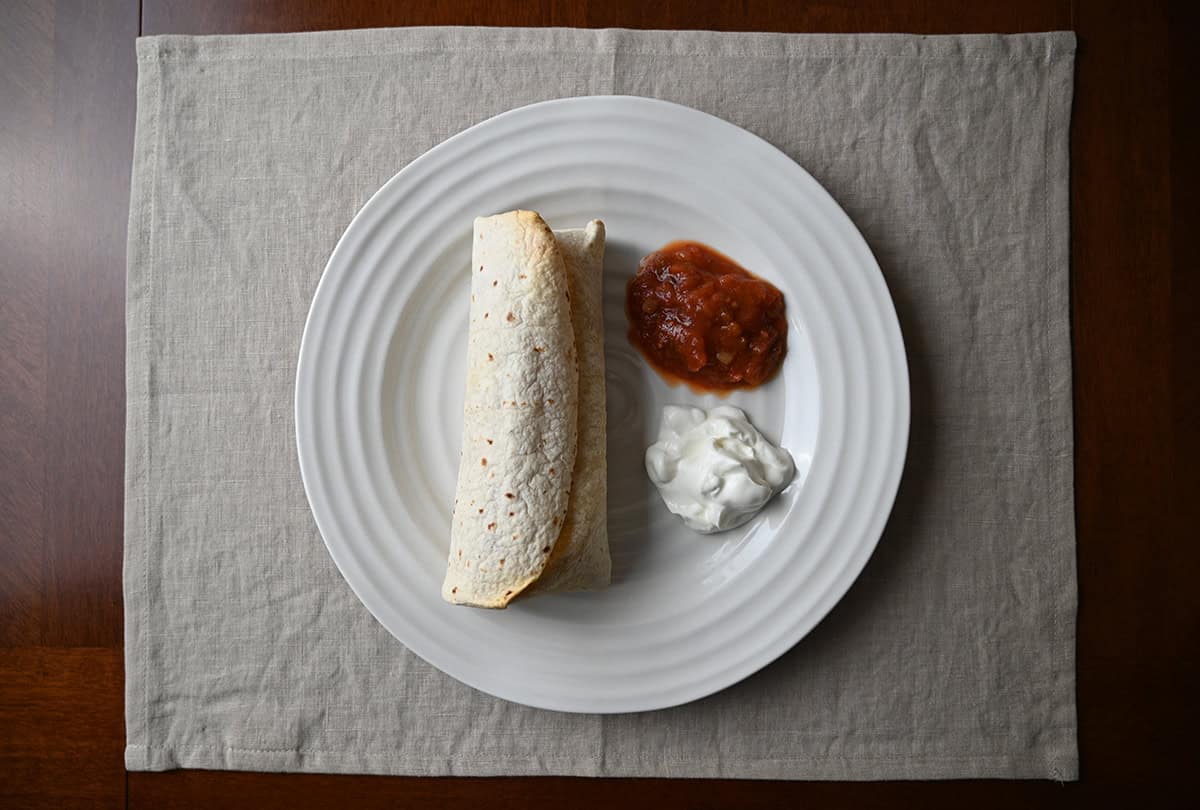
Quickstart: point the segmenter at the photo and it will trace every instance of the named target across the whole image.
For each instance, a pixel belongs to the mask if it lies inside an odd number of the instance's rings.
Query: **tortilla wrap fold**
[[[524,592],[572,590],[607,586],[610,572],[605,513],[606,495],[604,380],[601,293],[604,232],[602,222],[555,235],[536,212],[516,211],[475,220],[462,449],[443,598],[456,604],[500,609]]]

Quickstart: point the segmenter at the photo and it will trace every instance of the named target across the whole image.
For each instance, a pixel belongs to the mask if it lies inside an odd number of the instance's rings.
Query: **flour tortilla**
[[[570,286],[563,258],[550,227],[534,212],[518,211],[475,220],[462,448],[447,570],[442,590],[443,598],[455,604],[502,608],[540,576],[555,545],[566,513],[576,452],[578,373],[571,315]]]
[[[603,316],[603,263],[605,232],[603,223],[597,220],[583,228],[554,232],[572,284],[572,317],[579,372],[577,449],[566,521],[542,576],[531,585],[529,593],[599,589],[611,584],[611,562],[607,533],[606,399]]]
[[[500,609],[526,590],[551,591],[603,587],[611,577],[605,518],[606,496],[601,280],[604,232],[598,221],[581,230],[553,233],[535,212],[519,211],[475,220],[467,376],[462,450],[448,564],[441,594],[448,602]]]

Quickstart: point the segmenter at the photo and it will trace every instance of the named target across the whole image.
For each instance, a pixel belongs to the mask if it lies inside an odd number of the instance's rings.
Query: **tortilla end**
[[[522,584],[506,589],[505,594],[498,596],[493,593],[481,594],[469,590],[467,584],[452,585],[449,577],[444,581],[441,594],[444,600],[453,605],[497,610],[504,609],[515,599],[528,589],[538,577],[532,575]]]

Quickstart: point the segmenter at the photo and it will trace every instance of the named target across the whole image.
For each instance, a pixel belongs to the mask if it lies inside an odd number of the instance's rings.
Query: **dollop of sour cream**
[[[658,440],[647,449],[645,456],[646,470],[670,511],[682,517],[687,527],[702,533],[720,532],[744,524],[793,480],[796,466],[789,452],[772,444],[751,424],[742,410],[731,406],[717,406],[706,412],[702,408],[668,405],[663,410]]]

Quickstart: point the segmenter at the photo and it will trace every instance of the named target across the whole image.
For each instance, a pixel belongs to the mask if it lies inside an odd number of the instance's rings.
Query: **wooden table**
[[[915,804],[954,807],[1100,806],[1125,798],[1155,807],[1200,764],[1195,740],[1200,672],[1200,488],[1197,484],[1197,299],[1195,102],[1196,29],[1183,4],[1021,0],[991,3],[933,0],[789,2],[494,0],[258,0],[5,1],[0,12],[0,617],[0,806],[261,807],[455,805],[471,800],[500,807],[783,806],[876,807]],[[1072,28],[1080,35],[1071,147],[1072,293],[1080,614],[1078,649],[1082,782],[815,783],[547,778],[429,779],[181,771],[159,774],[124,772],[121,555],[123,517],[125,244],[136,81],[133,41],[138,34],[259,32],[424,24],[466,24],[798,31],[1014,32]]]

